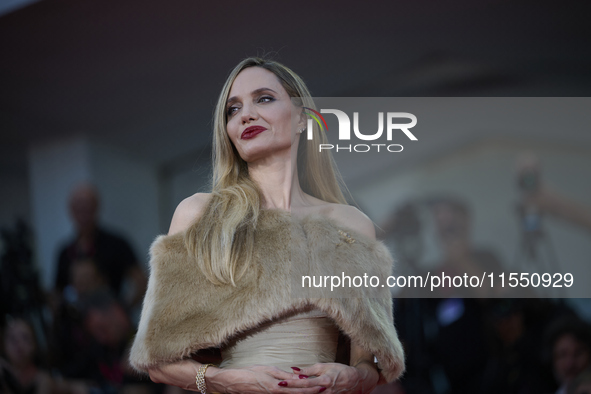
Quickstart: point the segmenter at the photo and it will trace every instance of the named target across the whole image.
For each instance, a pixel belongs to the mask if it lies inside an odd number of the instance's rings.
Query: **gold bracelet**
[[[196,379],[196,384],[198,389],[201,394],[207,394],[207,389],[205,381],[205,373],[208,367],[211,366],[216,366],[213,364],[202,364],[199,368],[197,372]]]

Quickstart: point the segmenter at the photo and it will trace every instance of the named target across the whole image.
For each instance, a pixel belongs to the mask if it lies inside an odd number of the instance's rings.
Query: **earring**
[[[302,129],[301,129],[297,132],[300,134],[301,134],[307,129],[304,128]]]

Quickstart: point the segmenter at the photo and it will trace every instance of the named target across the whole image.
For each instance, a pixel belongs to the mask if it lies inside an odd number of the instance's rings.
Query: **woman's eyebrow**
[[[256,89],[250,93],[252,94],[250,95],[254,96],[262,92],[266,91],[270,91],[277,94],[278,93],[269,88],[264,87],[262,88]],[[235,95],[227,100],[227,105],[228,105],[236,101],[238,101],[238,99]]]

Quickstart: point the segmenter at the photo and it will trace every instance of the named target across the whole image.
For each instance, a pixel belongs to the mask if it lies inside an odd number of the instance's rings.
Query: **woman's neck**
[[[252,179],[258,184],[262,194],[263,200],[263,207],[267,209],[281,209],[290,212],[292,208],[311,205],[311,202],[300,186],[297,168],[296,164],[292,166],[290,161],[276,159],[276,160],[269,159],[264,163],[258,163],[254,165],[249,165],[249,173]]]

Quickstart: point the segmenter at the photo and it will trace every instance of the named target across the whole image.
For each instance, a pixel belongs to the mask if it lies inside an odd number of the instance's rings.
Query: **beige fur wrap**
[[[138,330],[130,353],[130,362],[137,371],[144,372],[150,367],[183,359],[200,350],[225,345],[234,335],[256,327],[261,323],[311,306],[325,312],[352,341],[376,356],[382,369],[382,378],[389,382],[399,377],[404,370],[404,354],[394,326],[391,294],[385,280],[392,270],[393,259],[387,247],[380,241],[369,238],[339,224],[332,219],[318,214],[296,219],[289,212],[274,209],[261,211],[255,233],[255,263],[234,286],[230,285],[215,285],[208,281],[186,249],[183,232],[171,235],[159,235],[150,246],[150,275]],[[379,277],[380,286],[342,287],[331,291],[330,280],[325,288],[302,286],[302,275],[314,277],[317,285],[321,277],[365,275]],[[198,222],[193,225],[208,225]]]

